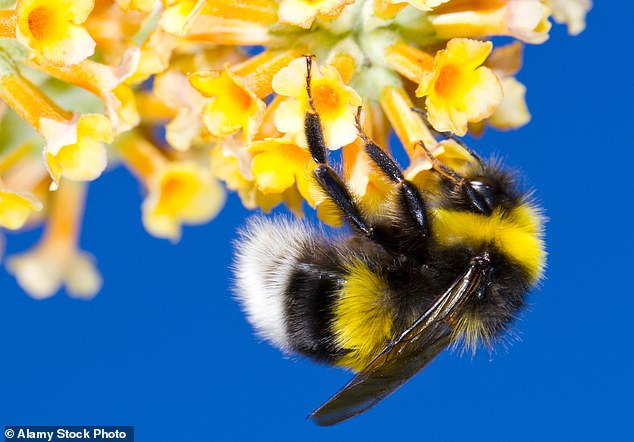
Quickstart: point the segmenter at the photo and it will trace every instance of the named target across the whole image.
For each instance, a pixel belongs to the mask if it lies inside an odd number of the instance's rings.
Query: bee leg
[[[398,192],[400,199],[400,203],[408,214],[419,230],[426,234],[429,232],[429,224],[427,218],[424,201],[419,192],[413,184],[404,177],[402,172],[399,167],[388,155],[384,150],[371,140],[363,130],[360,123],[360,115],[361,107],[359,107],[356,118],[356,122],[359,135],[364,142],[364,147],[365,151],[372,160],[383,172],[386,176],[398,186]]]
[[[376,240],[374,230],[364,218],[342,179],[329,165],[327,161],[326,148],[321,120],[315,108],[311,91],[311,74],[312,56],[306,56],[307,65],[306,86],[310,108],[305,114],[305,133],[309,150],[313,159],[318,165],[314,172],[314,176],[320,186],[339,208],[350,225],[358,229],[370,239]]]

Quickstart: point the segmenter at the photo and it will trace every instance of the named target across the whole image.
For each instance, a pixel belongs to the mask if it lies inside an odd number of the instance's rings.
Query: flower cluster
[[[307,149],[303,119],[309,105],[306,88],[306,53],[312,56],[312,96],[323,123],[326,147],[342,151],[343,173],[356,197],[372,210],[377,208],[390,187],[371,166],[359,140],[355,123],[356,110],[361,105],[364,130],[387,149],[390,130],[395,132],[409,158],[406,177],[422,184],[428,175],[429,161],[416,143],[423,142],[428,150],[448,161],[458,160],[452,142],[437,142],[433,132],[479,133],[489,126],[498,129],[518,128],[531,119],[525,101],[525,87],[514,77],[521,65],[523,43],[538,44],[547,41],[551,18],[567,25],[571,35],[583,31],[589,0],[0,0],[0,228],[13,231],[44,223],[41,242],[28,252],[0,258],[27,293],[41,299],[52,295],[64,286],[70,295],[87,298],[96,295],[102,280],[92,257],[79,249],[79,236],[87,183],[98,178],[106,168],[122,164],[139,180],[146,193],[141,207],[143,224],[151,235],[177,241],[183,225],[209,222],[223,207],[225,188],[236,191],[246,208],[268,210],[282,203],[299,216],[307,203],[326,223],[340,223],[311,179],[315,165]],[[433,130],[411,108],[423,109]]]

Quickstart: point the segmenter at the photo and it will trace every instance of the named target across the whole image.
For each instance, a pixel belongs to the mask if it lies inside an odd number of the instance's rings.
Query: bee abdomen
[[[298,251],[307,247],[311,242],[312,231],[302,224],[289,222],[285,219],[272,220],[255,217],[250,219],[246,226],[241,232],[236,247],[236,256],[234,267],[236,295],[248,319],[258,336],[270,342],[284,351],[291,351],[286,324],[286,302],[285,295],[291,274],[298,263]]]
[[[236,295],[257,335],[271,343],[286,353],[298,353],[323,362],[332,362],[338,355],[331,338],[330,323],[332,308],[332,296],[340,287],[340,275],[337,271],[336,257],[330,241],[320,238],[315,229],[304,223],[278,218],[274,220],[253,217],[241,232],[234,266]]]

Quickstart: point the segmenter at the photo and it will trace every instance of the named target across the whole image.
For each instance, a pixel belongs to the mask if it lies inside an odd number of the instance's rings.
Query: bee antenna
[[[419,108],[415,107],[411,107],[410,110],[418,114],[421,118],[424,123],[431,132],[445,138],[445,139],[449,139],[457,143],[464,149],[483,167],[483,161],[481,157],[472,149],[460,138],[453,133],[449,131],[439,131],[434,128],[429,121],[428,117],[427,112]]]

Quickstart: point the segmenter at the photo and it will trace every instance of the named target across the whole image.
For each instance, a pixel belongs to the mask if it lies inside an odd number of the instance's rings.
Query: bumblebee
[[[391,157],[363,133],[357,117],[358,129],[369,158],[394,186],[385,210],[377,216],[369,217],[328,162],[320,118],[311,100],[309,58],[306,80],[310,108],[305,115],[305,131],[310,152],[317,165],[313,178],[340,211],[352,233],[334,236],[305,222],[259,217],[252,218],[241,232],[237,242],[235,265],[236,295],[257,334],[288,354],[299,354],[321,363],[345,367],[358,374],[342,389],[309,416],[319,425],[332,425],[367,411],[415,375],[446,347],[461,343],[472,351],[479,345],[490,346],[504,333],[525,303],[525,296],[541,278],[545,263],[542,212],[528,193],[520,190],[513,175],[496,162],[484,161],[462,144],[469,159],[459,171],[441,162],[426,150],[436,182],[421,189],[408,180]]]

